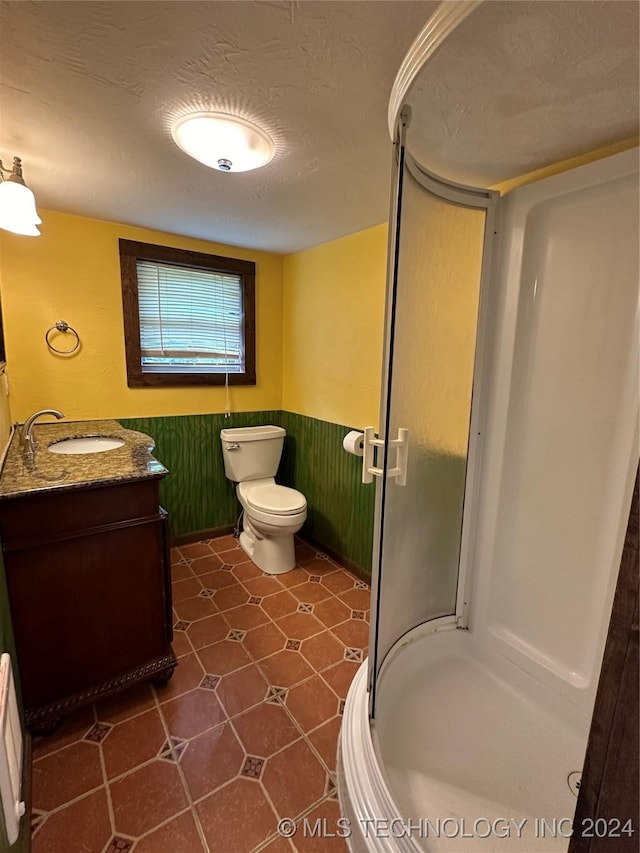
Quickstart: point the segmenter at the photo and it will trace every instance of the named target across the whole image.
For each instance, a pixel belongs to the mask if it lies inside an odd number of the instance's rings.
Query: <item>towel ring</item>
[[[63,320],[57,322],[48,329],[45,335],[45,340],[48,347],[51,351],[57,354],[68,355],[75,353],[78,349],[80,345],[80,339],[76,330]],[[75,345],[71,349],[65,350],[61,350],[52,345],[49,338],[50,334],[55,330],[62,333],[70,332],[76,339]]]

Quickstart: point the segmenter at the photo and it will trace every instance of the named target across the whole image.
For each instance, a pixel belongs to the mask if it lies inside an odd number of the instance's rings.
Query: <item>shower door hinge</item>
[[[394,468],[387,467],[387,477],[394,478],[397,485],[406,485],[406,474],[408,454],[408,429],[398,428],[397,439],[382,440],[376,436],[374,427],[367,427],[364,431],[364,446],[362,476],[362,483],[373,483],[373,476],[382,477],[384,473],[383,468],[376,465],[375,448],[380,447],[396,448],[396,463]]]

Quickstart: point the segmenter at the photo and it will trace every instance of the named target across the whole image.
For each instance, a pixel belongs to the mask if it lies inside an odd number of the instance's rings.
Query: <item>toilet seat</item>
[[[253,483],[249,481],[238,485],[238,495],[248,508],[258,512],[276,516],[288,516],[297,515],[306,509],[307,504],[304,495],[296,490],[291,488],[279,485],[273,482],[267,483]]]

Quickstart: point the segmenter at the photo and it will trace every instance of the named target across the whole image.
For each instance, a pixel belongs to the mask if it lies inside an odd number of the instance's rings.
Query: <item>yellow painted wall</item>
[[[285,410],[340,424],[361,427],[378,424],[383,335],[387,237],[387,226],[383,224],[287,257],[284,263],[283,383],[283,406]]]
[[[0,230],[0,263],[2,300],[13,417],[21,422],[38,408],[58,408],[70,419],[154,416],[224,412],[226,391],[220,387],[180,388],[127,388],[126,379],[118,237],[253,260],[256,264],[257,386],[230,388],[232,411],[244,411],[282,408],[282,365],[283,259],[281,255],[227,246],[43,209],[42,237],[26,238]],[[45,330],[62,318],[79,331],[83,349],[69,359],[51,354],[44,341]],[[55,345],[64,346],[60,335]]]
[[[503,182],[491,187],[503,195],[527,184],[553,176],[560,173],[621,152],[637,146],[640,141],[639,136],[635,136],[600,148],[550,165]]]
[[[0,230],[0,275],[13,419],[22,421],[37,408],[59,407],[68,418],[132,417],[223,412],[226,397],[223,388],[129,389],[126,384],[119,263],[117,245],[119,237],[235,256],[257,262],[257,347],[258,385],[230,388],[232,411],[283,409],[337,423],[362,427],[378,424],[385,293],[387,228],[384,224],[287,257],[217,244],[63,213],[44,210],[41,238],[25,238]],[[49,353],[44,343],[44,331],[58,319],[65,319],[79,331],[83,342],[82,351],[68,360]],[[634,138],[499,185],[502,192],[636,145]],[[9,415],[5,397],[0,415],[0,432],[4,434]]]
[[[283,409],[333,422],[360,427],[378,424],[383,334],[387,240],[387,228],[384,224],[286,257],[284,261],[283,388]],[[572,158],[493,187],[504,194],[526,184],[619,152],[638,144],[636,137]],[[440,215],[432,224],[438,233],[443,229],[456,247],[457,255],[461,244],[470,249],[466,256],[471,269],[477,263],[477,245],[472,249],[467,240],[457,240]],[[456,446],[460,443],[451,436],[451,443]]]

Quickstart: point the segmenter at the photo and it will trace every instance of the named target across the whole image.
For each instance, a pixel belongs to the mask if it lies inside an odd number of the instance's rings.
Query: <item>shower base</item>
[[[351,821],[350,849],[355,853],[378,851],[469,853],[503,851],[546,853],[567,850],[576,800],[574,781],[583,764],[589,721],[584,714],[505,659],[481,647],[470,632],[451,628],[433,631],[424,626],[408,634],[389,654],[379,679],[377,719],[369,726],[366,661],[357,673],[346,701],[340,743],[338,778],[342,814]]]

